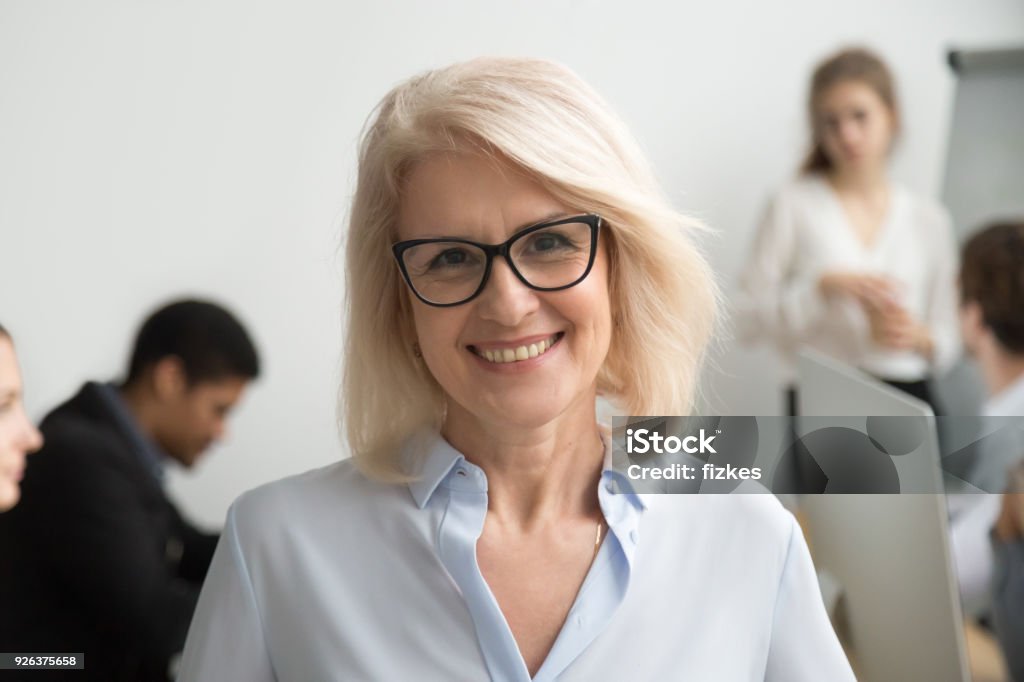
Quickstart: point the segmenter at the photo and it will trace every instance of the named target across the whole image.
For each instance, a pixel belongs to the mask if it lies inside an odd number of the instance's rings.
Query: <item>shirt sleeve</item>
[[[951,369],[961,354],[961,342],[959,332],[957,284],[958,260],[956,242],[950,218],[947,212],[940,210],[940,218],[935,227],[934,250],[934,262],[929,285],[927,318],[925,322],[928,326],[932,336],[934,347],[931,361],[936,373],[941,375]]]
[[[993,545],[995,556],[995,578],[993,584],[993,613],[994,625],[1012,678],[1016,680],[1024,680],[1024,541],[1009,543],[994,541]]]
[[[204,682],[208,680],[245,680],[249,682],[275,682],[277,678],[274,673],[264,635],[263,622],[239,538],[234,504],[228,513],[225,530],[217,546],[188,634],[179,672],[178,682]]]
[[[777,594],[765,678],[766,682],[795,682],[825,680],[836,682],[856,679],[826,614],[811,558],[802,533],[795,520],[791,518],[791,529],[788,550]]]
[[[761,221],[740,279],[735,311],[738,336],[742,340],[749,343],[766,337],[782,347],[791,347],[807,335],[825,315],[827,305],[819,290],[817,277],[809,274],[799,275],[796,267],[797,247],[796,223],[791,199],[779,194],[769,205]]]

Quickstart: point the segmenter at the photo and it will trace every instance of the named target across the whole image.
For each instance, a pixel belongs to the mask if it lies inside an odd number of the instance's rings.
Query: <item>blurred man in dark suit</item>
[[[139,331],[124,384],[87,383],[76,395],[49,414],[40,426],[46,443],[25,469],[21,504],[0,520],[0,651],[23,653],[85,653],[85,673],[32,671],[32,680],[75,678],[85,680],[153,682],[167,680],[169,660],[181,650],[202,582],[218,538],[200,531],[185,520],[163,492],[164,467],[168,458],[190,468],[210,445],[224,436],[227,415],[259,372],[258,354],[246,330],[228,311],[211,303],[191,300],[169,304],[151,315]]]

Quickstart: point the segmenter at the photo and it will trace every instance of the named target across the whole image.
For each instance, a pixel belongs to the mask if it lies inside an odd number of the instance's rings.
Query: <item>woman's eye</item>
[[[531,241],[530,245],[533,250],[539,252],[543,252],[572,246],[572,242],[563,235],[555,233],[542,233],[535,236]]]
[[[436,256],[431,262],[430,268],[446,268],[455,267],[466,264],[469,260],[469,256],[464,250],[451,248],[447,249]]]

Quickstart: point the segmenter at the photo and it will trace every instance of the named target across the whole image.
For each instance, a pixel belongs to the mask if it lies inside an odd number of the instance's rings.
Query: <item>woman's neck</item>
[[[539,426],[527,426],[505,422],[487,422],[456,405],[450,404],[442,435],[470,461],[483,469],[488,478],[488,512],[500,523],[513,525],[524,531],[574,516],[593,516],[599,513],[597,487],[603,467],[604,447],[594,410],[594,402],[584,397],[555,419]]]
[[[867,199],[875,199],[887,196],[890,185],[885,165],[860,168],[837,168],[827,174],[827,180],[837,193],[848,196],[855,196]]]

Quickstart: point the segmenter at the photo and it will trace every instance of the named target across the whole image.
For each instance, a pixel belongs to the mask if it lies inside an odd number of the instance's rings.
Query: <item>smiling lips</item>
[[[510,348],[505,348],[490,350],[481,350],[475,347],[470,347],[475,354],[491,363],[499,364],[519,362],[540,356],[547,352],[561,337],[563,333],[559,332],[541,341]]]

